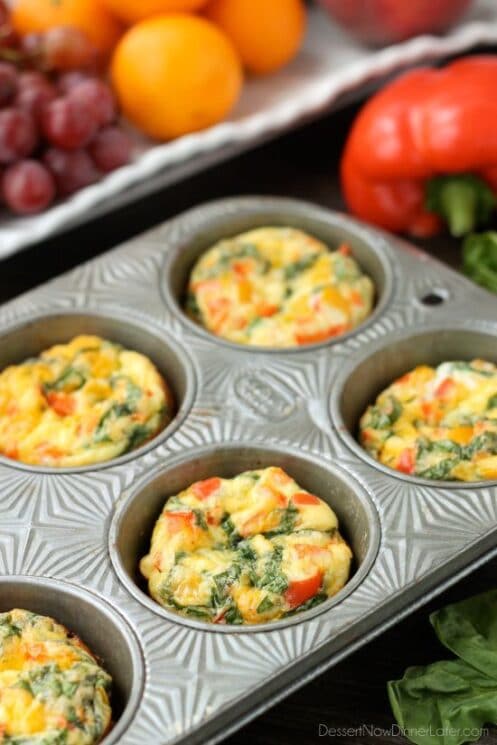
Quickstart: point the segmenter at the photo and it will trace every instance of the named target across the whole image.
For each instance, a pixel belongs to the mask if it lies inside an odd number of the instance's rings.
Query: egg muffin
[[[360,422],[360,440],[365,449],[377,460],[393,469],[427,479],[444,480],[477,481],[497,479],[497,366],[489,362],[477,359],[470,362],[460,361],[442,363],[438,367],[420,366],[398,379],[379,395],[375,403],[367,409]]]
[[[60,467],[86,466],[110,460],[134,449],[153,437],[171,421],[174,415],[174,398],[168,386],[150,360],[141,354],[95,336],[78,336],[68,343],[54,346],[37,357],[7,368],[0,375],[0,454],[27,464]]]
[[[80,640],[52,619],[23,610],[16,609],[0,615],[0,742],[24,745],[93,745],[101,741],[111,725],[111,711],[109,696],[112,680]]]
[[[348,581],[353,553],[338,531],[337,516],[324,501],[304,490],[279,467],[268,468],[243,473],[231,479],[212,478],[196,483],[167,501],[154,529],[149,554],[142,559],[139,569],[147,580],[151,596],[164,607],[188,617],[219,624],[255,624],[276,620],[316,606],[337,593]]]
[[[220,241],[204,253],[192,269],[187,291],[186,310],[190,317],[215,335],[239,344],[281,348],[295,347],[329,340],[353,329],[371,314],[374,298],[374,287],[370,278],[364,275],[345,244],[332,252],[325,244],[300,230],[287,227],[263,227]]]

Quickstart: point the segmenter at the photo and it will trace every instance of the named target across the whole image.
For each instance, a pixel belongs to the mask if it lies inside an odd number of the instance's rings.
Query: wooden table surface
[[[349,108],[209,171],[146,199],[111,216],[100,219],[64,235],[38,245],[0,264],[0,302],[5,301],[78,264],[99,254],[126,239],[194,205],[216,198],[241,194],[266,194],[290,196],[315,202],[332,208],[343,209],[337,174],[340,152],[355,109]],[[445,650],[438,644],[427,620],[428,612],[444,604],[496,586],[497,560],[493,560],[456,585],[432,602],[291,696],[227,740],[227,745],[308,745],[336,740],[339,745],[359,744],[366,745],[402,744],[407,741],[392,730],[393,721],[386,694],[386,681],[401,676],[406,667],[413,664],[423,664],[446,657]],[[458,245],[444,237],[419,245],[457,268],[459,261]],[[319,734],[332,728],[345,730],[338,738]],[[481,743],[497,742],[495,729]]]

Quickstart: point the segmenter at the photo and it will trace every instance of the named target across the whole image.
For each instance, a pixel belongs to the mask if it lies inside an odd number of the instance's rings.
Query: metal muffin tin
[[[215,742],[353,650],[495,552],[497,532],[497,483],[472,484],[427,482],[392,471],[373,461],[354,440],[358,418],[367,404],[393,378],[419,363],[480,356],[497,361],[497,299],[407,244],[325,209],[292,200],[256,197],[224,200],[194,209],[0,308],[0,369],[79,333],[96,333],[142,351],[153,359],[174,388],[180,410],[174,422],[153,441],[125,457],[94,467],[74,469],[33,468],[0,458],[0,611],[17,605],[53,616],[77,633],[100,658],[115,678],[116,726],[103,742],[127,745]],[[168,496],[194,480],[216,474],[229,476],[268,464],[281,465],[305,487],[319,494],[337,511],[343,532],[354,548],[355,564],[352,579],[336,597],[312,610],[277,623],[254,627],[213,627],[172,614],[151,601],[136,572],[137,558],[144,554],[154,521]],[[355,331],[333,341],[294,350],[247,349],[213,337],[186,318],[181,309],[181,297],[191,263],[213,241],[259,225],[290,225],[303,228],[332,246],[347,240],[363,269],[372,276],[378,290],[375,314]]]

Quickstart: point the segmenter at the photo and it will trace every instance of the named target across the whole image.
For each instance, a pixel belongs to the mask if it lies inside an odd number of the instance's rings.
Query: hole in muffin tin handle
[[[424,294],[419,298],[419,302],[424,306],[428,308],[433,308],[442,305],[448,301],[450,297],[449,291],[445,288],[437,287]]]

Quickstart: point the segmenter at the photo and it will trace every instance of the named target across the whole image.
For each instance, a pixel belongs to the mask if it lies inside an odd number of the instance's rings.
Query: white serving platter
[[[323,10],[312,8],[306,42],[302,51],[294,62],[278,74],[248,81],[239,104],[229,120],[207,130],[159,145],[137,138],[137,149],[133,162],[40,215],[27,218],[11,217],[4,212],[0,218],[0,260],[29,245],[115,209],[268,140],[304,122],[328,112],[365,93],[371,86],[400,69],[468,50],[476,46],[497,44],[497,3],[493,0],[477,0],[463,22],[444,37],[424,36],[379,50],[371,50],[361,45],[330,21]]]

